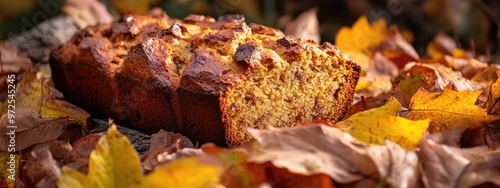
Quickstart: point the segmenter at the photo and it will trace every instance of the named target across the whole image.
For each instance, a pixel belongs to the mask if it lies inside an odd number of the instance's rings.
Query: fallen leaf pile
[[[500,70],[486,56],[458,47],[453,39],[443,34],[438,35],[427,47],[427,55],[419,54],[407,41],[408,33],[401,34],[395,26],[389,26],[381,19],[370,24],[366,17],[362,17],[351,27],[342,27],[336,36],[336,45],[362,67],[362,74],[356,90],[354,102],[342,120],[336,123],[318,120],[293,128],[246,129],[255,139],[238,148],[224,148],[208,143],[200,146],[181,134],[161,130],[152,136],[127,130],[106,119],[104,128],[95,126],[96,119],[82,109],[65,101],[61,93],[53,88],[50,77],[44,76],[43,71],[28,71],[24,64],[13,65],[8,61],[4,65],[9,72],[22,76],[16,83],[16,152],[10,153],[7,148],[10,141],[8,124],[7,102],[2,103],[0,125],[0,160],[7,161],[13,155],[17,161],[15,181],[9,178],[9,172],[1,171],[0,187],[187,187],[355,187],[500,187]],[[309,20],[314,19],[316,13],[313,8],[299,19]],[[134,10],[120,6],[121,11],[140,12],[145,8],[141,5]],[[319,37],[316,33],[307,31],[298,34]],[[291,31],[296,31],[305,24],[297,22]],[[0,168],[6,170],[8,164],[2,161]]]

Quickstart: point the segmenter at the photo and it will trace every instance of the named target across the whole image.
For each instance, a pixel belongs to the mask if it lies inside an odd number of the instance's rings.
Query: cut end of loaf
[[[233,58],[240,63],[248,63],[251,68],[245,77],[228,90],[221,99],[223,119],[226,127],[226,138],[228,146],[237,146],[252,138],[246,131],[246,127],[264,129],[269,126],[280,127],[290,127],[299,126],[301,122],[306,122],[316,119],[322,119],[336,122],[341,119],[352,101],[352,97],[359,74],[359,67],[329,43],[319,46],[313,42],[304,42],[292,37],[285,37],[276,41],[270,40],[264,40],[260,46],[256,45],[252,42],[248,42],[239,46]]]

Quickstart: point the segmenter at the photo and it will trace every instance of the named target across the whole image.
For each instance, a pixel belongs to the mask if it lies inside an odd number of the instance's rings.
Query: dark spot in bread
[[[250,43],[246,43],[238,46],[234,55],[233,54],[233,58],[236,62],[240,63],[243,63],[250,64],[250,61],[253,55],[256,48],[255,43],[251,42]]]

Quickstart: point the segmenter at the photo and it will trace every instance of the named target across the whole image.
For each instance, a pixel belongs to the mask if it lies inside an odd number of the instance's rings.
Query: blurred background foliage
[[[321,41],[334,43],[336,32],[343,26],[350,26],[359,16],[366,15],[371,22],[383,17],[389,25],[397,25],[402,33],[412,44],[419,54],[424,54],[426,45],[439,33],[445,33],[453,38],[464,48],[475,48],[478,53],[485,53],[500,54],[500,0],[494,0],[141,0],[101,0],[115,20],[126,14],[144,14],[154,7],[161,7],[170,17],[183,18],[190,14],[201,14],[216,17],[222,14],[244,14],[247,22],[254,22],[278,28],[284,30],[287,34],[306,29],[312,30],[311,33],[319,33]],[[43,21],[62,14],[61,8],[70,1],[79,2],[90,2],[94,0],[0,0],[0,39],[6,39],[27,31]]]

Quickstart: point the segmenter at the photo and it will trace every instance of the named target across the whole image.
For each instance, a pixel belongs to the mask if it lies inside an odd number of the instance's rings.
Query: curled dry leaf
[[[109,23],[113,21],[111,14],[107,11],[106,6],[100,2],[96,0],[67,0],[63,7],[61,8],[64,13],[69,16],[76,25],[81,29],[82,29],[88,26],[94,25],[98,23]]]
[[[442,93],[432,93],[422,88],[412,97],[409,107],[409,112],[406,116],[407,119],[415,120],[426,119],[431,119],[429,130],[430,132],[447,130],[457,126],[469,128],[476,128],[487,125],[490,123],[500,120],[500,116],[488,115],[485,110],[475,105],[476,100],[481,93],[481,91],[454,91],[451,84],[449,84]]]
[[[380,75],[371,75],[363,77],[360,78],[360,82],[357,83],[366,84],[366,88],[361,88],[357,90],[354,96],[354,103],[358,101],[359,101],[361,96],[368,97],[375,97],[384,93],[387,93],[391,91],[392,87],[392,83],[391,81],[392,77],[388,75],[378,74]]]
[[[436,83],[440,91],[444,90],[444,89],[450,82],[453,86],[453,87],[460,91],[461,90],[475,91],[483,89],[487,87],[484,84],[480,83],[472,82],[469,80],[465,78],[458,72],[453,71],[453,70],[448,67],[438,64],[425,64],[417,63],[413,64],[414,63],[407,65],[404,70],[406,71],[411,69],[411,68],[415,66],[419,66],[429,68],[434,70],[437,77]]]
[[[24,166],[24,170],[26,171],[28,177],[32,183],[38,187],[55,187],[57,178],[60,176],[61,170],[58,164],[54,159],[52,153],[50,152],[48,144],[44,143],[45,144],[38,144],[33,147],[31,153],[31,157]]]
[[[142,167],[145,172],[149,172],[156,168],[158,166],[170,163],[174,161],[179,159],[197,156],[201,155],[203,153],[201,149],[187,148],[183,148],[177,151],[177,150],[174,151],[170,148],[161,147],[156,149],[145,154],[142,158]]]
[[[488,67],[477,72],[475,76],[471,78],[471,81],[476,82],[482,82],[487,84],[488,85],[489,85],[495,80],[498,78],[497,71],[499,68],[500,70],[500,66],[492,64],[488,66]]]
[[[211,143],[203,144],[201,148],[204,154],[199,157],[206,160],[209,159],[213,161],[212,163],[217,164],[225,170],[221,173],[220,184],[230,188],[233,187],[235,188],[240,187],[256,187],[267,180],[268,177],[263,177],[261,172],[259,168],[255,169],[249,168],[248,163],[248,152],[241,148],[235,149],[231,149],[221,148]]]
[[[169,147],[178,145],[179,149],[188,147],[189,148],[190,148],[194,147],[193,143],[186,137],[178,133],[168,132],[163,130],[163,129],[158,132],[152,135],[151,134],[150,145],[150,151],[163,146],[164,147]]]
[[[441,63],[446,63],[446,65],[452,68],[457,71],[461,72],[462,76],[465,78],[470,79],[474,77],[478,72],[488,67],[488,63],[481,62],[473,58],[456,58],[451,56],[445,55],[438,61]]]
[[[398,28],[394,26],[390,26],[388,34],[388,38],[380,43],[369,48],[374,52],[379,52],[396,64],[398,68],[402,68],[409,62],[415,61],[419,59],[419,55],[415,50],[412,45],[407,42],[399,32]]]
[[[192,149],[194,146],[192,142],[186,137],[178,133],[174,133],[162,130],[152,135],[150,141],[150,147],[148,151],[141,157],[142,164],[142,168],[147,172],[151,171],[157,166],[161,165],[166,164],[174,160],[187,157],[200,155],[202,153],[200,149]]]
[[[288,35],[293,35],[294,37],[301,38],[305,40],[313,40],[319,43],[321,41],[319,29],[319,24],[317,16],[318,7],[314,7],[300,14],[296,19],[292,21],[287,23],[285,29],[284,33]]]
[[[27,56],[23,55],[19,55],[15,49],[16,48],[11,47],[7,41],[0,41],[0,75],[4,75],[8,74],[15,73],[17,74],[26,72],[30,70],[31,68],[31,61]]]
[[[150,146],[150,143],[151,135],[143,133],[134,129],[133,129],[115,124],[115,125],[120,132],[122,134],[126,136],[132,144],[137,152],[140,154],[142,154],[148,150]],[[90,118],[87,120],[89,128],[91,128],[90,133],[97,133],[106,132],[109,128],[109,119],[103,120],[104,119]]]
[[[440,33],[428,44],[427,49],[427,53],[434,59],[438,59],[443,56],[446,55],[451,55],[453,51],[453,50],[457,48],[457,45],[454,39],[444,34]]]
[[[491,124],[485,127],[485,140],[488,146],[493,149],[499,149],[500,147],[500,128],[499,124]]]
[[[300,188],[306,187],[325,188],[333,188],[335,187],[330,177],[324,174],[320,174],[306,175],[292,173],[288,169],[275,167],[271,162],[267,162],[262,164],[254,163],[249,163],[247,166],[251,173],[262,178],[256,181],[259,182],[263,182],[261,185],[265,183],[271,187],[277,187]]]
[[[249,160],[251,162],[262,164],[270,161],[275,167],[288,169],[291,173],[306,175],[321,174],[325,174],[332,178],[336,183],[345,184],[365,185],[373,187],[380,181],[387,180],[388,186],[415,185],[417,180],[416,169],[417,161],[414,152],[407,152],[398,145],[387,141],[387,145],[383,146],[368,146],[358,141],[348,134],[343,132],[336,128],[326,126],[319,124],[314,124],[300,127],[268,130],[248,129],[249,133],[257,140],[251,148]]]
[[[132,14],[143,14],[147,13],[150,9],[151,5],[159,2],[159,0],[146,0],[142,1],[128,0],[122,1],[124,0],[111,0],[111,5],[123,15]]]
[[[7,74],[14,74],[19,75],[28,72],[31,68],[31,63],[30,59],[26,56],[18,55],[16,50],[10,46],[8,42],[4,41],[0,41],[0,101],[5,101],[7,98],[9,93],[7,91],[8,89]],[[16,76],[16,81],[23,77],[21,76]],[[0,114],[2,114],[3,109],[0,108]]]
[[[36,77],[36,72],[30,72],[23,80],[18,83],[16,90],[16,107],[29,107],[36,110],[43,118],[48,120],[58,118],[67,117],[71,121],[79,124],[86,128],[86,122],[88,117],[91,115],[78,107],[63,100],[62,94],[54,88],[49,86],[44,82],[39,81]],[[7,107],[7,102],[3,104]]]
[[[86,173],[88,173],[88,162],[90,155],[90,154],[95,147],[98,141],[102,136],[102,132],[97,134],[91,134],[81,138],[74,142],[72,147],[73,147],[69,154],[70,159],[69,163],[65,164],[67,166],[71,168],[76,169],[81,172]]]
[[[337,123],[335,126],[344,131],[350,134],[357,139],[370,144],[384,145],[386,140],[390,140],[397,143],[407,150],[412,150],[417,147],[424,134],[429,126],[429,120],[425,119],[426,120],[412,121],[398,116],[401,109],[399,102],[395,98],[391,98],[389,102],[383,106],[355,114],[347,119]]]
[[[70,153],[73,149],[72,145],[67,141],[65,140],[52,140],[48,142],[47,142],[48,148],[54,159],[55,160],[64,164],[70,160]]]
[[[15,147],[16,151],[19,151],[29,147],[35,144],[57,139],[61,135],[71,126],[72,122],[68,118],[64,117],[53,119],[48,120],[41,117],[36,111],[31,108],[25,107],[19,107],[15,109],[16,113],[16,119],[15,126],[17,126],[15,129],[9,128],[6,126],[0,126],[0,151],[7,151],[9,144],[11,134],[15,134],[16,140],[22,140],[22,142],[16,142]],[[11,125],[8,121],[7,114],[4,114],[0,122],[1,125]]]
[[[438,144],[434,141],[430,139],[424,139],[417,154],[421,162],[420,163],[422,175],[422,179],[425,187],[472,187],[481,185],[487,183],[491,183],[497,186],[500,186],[500,151],[499,149],[491,151],[484,147],[466,149],[462,149]]]
[[[408,107],[411,98],[421,87],[431,92],[436,92],[443,91],[448,84],[452,84],[455,89],[460,90],[477,91],[486,88],[485,83],[472,82],[467,79],[462,77],[460,73],[454,71],[450,68],[439,64],[432,64],[410,63],[406,65],[406,66],[394,80],[395,85],[395,95],[404,107]]]
[[[488,114],[500,115],[500,82],[498,77],[500,77],[500,70],[496,70],[497,77],[490,86],[488,98],[484,105],[484,106],[487,110]]]
[[[488,126],[485,126],[481,127],[473,129],[469,129],[465,130],[460,141],[460,147],[465,148],[477,147],[487,145],[485,135],[486,137],[486,127]]]

